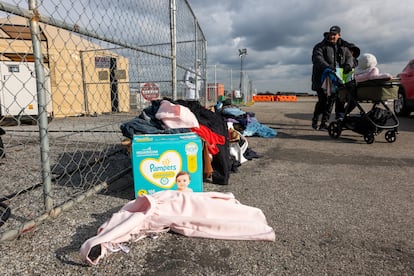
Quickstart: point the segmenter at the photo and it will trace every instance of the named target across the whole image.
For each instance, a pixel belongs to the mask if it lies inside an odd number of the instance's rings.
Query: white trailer
[[[35,66],[34,62],[0,61],[0,78],[1,82],[0,93],[0,118],[4,118],[13,117],[18,123],[22,118],[27,119],[36,120],[38,113],[38,107],[36,83],[35,70]],[[45,71],[46,87],[45,86],[48,117],[51,119],[53,114],[51,94],[51,90],[49,70],[46,67]]]

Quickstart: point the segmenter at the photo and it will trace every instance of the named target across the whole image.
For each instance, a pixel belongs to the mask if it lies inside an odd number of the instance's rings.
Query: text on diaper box
[[[138,156],[158,156],[159,154],[159,153],[158,149],[152,149],[151,147],[147,147],[149,148],[140,149],[135,152],[135,155]]]

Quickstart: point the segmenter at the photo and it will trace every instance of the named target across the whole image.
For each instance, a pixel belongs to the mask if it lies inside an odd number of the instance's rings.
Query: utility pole
[[[247,54],[247,49],[245,48],[237,50],[239,51],[239,55],[241,63],[240,74],[240,82],[239,89],[242,96],[243,94],[243,60],[244,58]]]

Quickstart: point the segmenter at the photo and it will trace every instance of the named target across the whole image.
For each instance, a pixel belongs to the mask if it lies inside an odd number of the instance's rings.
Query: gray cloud
[[[208,41],[208,63],[226,66],[235,70],[239,67],[240,60],[236,51],[240,48],[248,48],[248,55],[245,60],[245,67],[256,88],[260,91],[298,91],[303,92],[310,91],[311,52],[314,45],[322,39],[323,32],[327,31],[331,25],[341,25],[343,38],[358,45],[362,53],[367,52],[377,55],[379,70],[396,75],[400,72],[409,60],[414,57],[414,47],[412,41],[414,31],[409,20],[414,12],[414,6],[410,0],[401,0],[397,2],[385,0],[350,0],[346,1],[316,0],[303,1],[299,0],[232,0],[222,1],[188,0],[199,21]]]

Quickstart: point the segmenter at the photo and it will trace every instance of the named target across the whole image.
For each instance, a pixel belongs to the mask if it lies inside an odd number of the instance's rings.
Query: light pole
[[[241,63],[240,76],[240,84],[239,89],[242,96],[243,93],[242,89],[243,87],[243,59],[247,54],[247,49],[245,48],[237,50],[239,51],[239,55]]]
[[[217,80],[216,69],[217,71],[216,67],[217,67],[215,63],[214,68],[214,82],[215,92],[214,90],[215,94],[215,101],[219,100],[218,99],[217,92]]]

